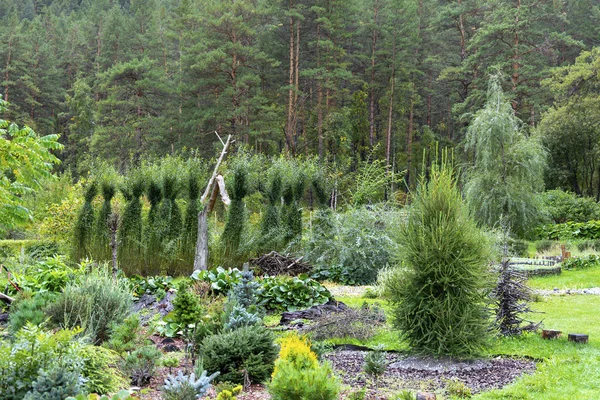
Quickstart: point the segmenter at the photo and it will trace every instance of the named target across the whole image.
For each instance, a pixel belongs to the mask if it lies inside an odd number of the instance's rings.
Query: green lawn
[[[579,270],[564,270],[561,274],[538,277],[529,278],[529,286],[535,289],[552,289],[556,288],[563,289],[582,289],[596,287],[600,287],[600,265],[595,266],[587,269]]]

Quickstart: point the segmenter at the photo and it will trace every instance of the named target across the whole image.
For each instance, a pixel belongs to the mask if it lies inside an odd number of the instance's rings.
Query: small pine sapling
[[[363,368],[366,373],[375,377],[378,377],[384,374],[387,364],[387,352],[383,351],[383,347],[380,345],[376,346],[374,350],[369,352],[364,358],[364,364]]]

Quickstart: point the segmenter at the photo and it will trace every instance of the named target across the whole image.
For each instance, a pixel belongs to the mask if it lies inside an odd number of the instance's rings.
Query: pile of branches
[[[312,268],[310,265],[302,262],[303,257],[295,259],[291,257],[279,254],[275,250],[258,258],[251,259],[249,262],[259,268],[261,275],[277,276],[282,275],[293,276],[297,276],[304,273],[309,273]]]
[[[316,340],[323,340],[344,337],[352,337],[361,340],[365,340],[371,337],[376,333],[378,328],[382,327],[385,323],[385,313],[379,306],[364,304],[358,309],[348,307],[342,303],[338,304],[342,306],[332,307],[331,302],[319,307],[329,306],[331,307],[316,310],[311,313],[312,309],[306,310],[299,313],[287,313],[288,315],[282,315],[280,324],[287,322],[289,327],[297,329],[303,334],[310,334],[311,339]],[[294,321],[289,322],[293,316],[311,320],[311,323],[306,323]]]

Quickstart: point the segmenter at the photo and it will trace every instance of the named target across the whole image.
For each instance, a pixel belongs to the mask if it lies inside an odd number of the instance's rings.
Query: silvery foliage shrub
[[[209,376],[208,376],[207,371],[203,371],[199,378],[197,380],[195,373],[191,373],[191,375],[183,375],[182,371],[179,371],[177,375],[169,375],[165,380],[165,384],[163,388],[165,395],[169,398],[187,400],[180,396],[184,393],[194,393],[195,399],[199,399],[206,395],[206,394],[211,387],[211,381],[219,375],[218,371]]]
[[[261,317],[262,311],[258,305],[257,295],[260,290],[260,284],[254,280],[253,272],[245,267],[241,274],[241,281],[233,286],[233,289],[229,292],[228,299],[226,306],[226,311],[227,319],[224,325],[225,331],[231,331],[246,326],[256,325],[260,323],[262,319]]]
[[[28,392],[34,389],[34,384],[38,379],[43,371],[49,371],[56,368],[63,368],[80,376],[84,361],[81,350],[85,345],[74,337],[82,330],[62,330],[55,332],[44,331],[43,326],[36,326],[29,323],[16,333],[12,341],[0,341],[0,399],[7,400],[22,400]]]
[[[389,209],[384,206],[365,206],[358,208],[351,209],[344,213],[335,213],[328,209],[317,211],[314,216],[306,247],[305,260],[315,267],[315,277],[353,285],[374,283],[379,270],[390,264],[390,256],[396,247],[395,243],[390,234],[390,228],[399,223],[403,216],[401,211]]]
[[[75,396],[81,392],[85,382],[79,373],[73,371],[69,371],[61,367],[57,367],[47,372],[41,370],[37,380],[32,384],[32,389],[24,398],[24,400],[62,400],[69,396]]]

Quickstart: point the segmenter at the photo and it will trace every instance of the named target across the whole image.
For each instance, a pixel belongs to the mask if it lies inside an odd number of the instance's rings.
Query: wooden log
[[[578,343],[588,343],[589,338],[588,335],[584,334],[569,334],[568,337],[568,341]]]
[[[2,293],[0,293],[0,300],[4,301],[5,303],[10,304],[14,301],[14,298],[11,297]]]
[[[542,329],[542,338],[545,339],[549,340],[552,339],[556,339],[560,337],[562,333],[562,331],[556,330],[548,330],[544,329],[543,331]]]
[[[419,392],[416,395],[416,400],[436,400],[436,395],[435,393],[431,393]]]

